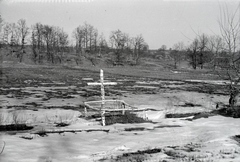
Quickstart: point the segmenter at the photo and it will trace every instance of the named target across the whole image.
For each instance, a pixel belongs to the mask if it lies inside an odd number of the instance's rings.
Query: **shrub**
[[[130,111],[126,111],[124,115],[120,114],[116,115],[113,114],[112,116],[111,114],[105,117],[105,121],[106,125],[112,125],[110,124],[120,123],[124,124],[129,123],[142,123],[151,122],[151,121],[143,119],[144,118],[138,117],[136,114],[132,113],[128,112]]]

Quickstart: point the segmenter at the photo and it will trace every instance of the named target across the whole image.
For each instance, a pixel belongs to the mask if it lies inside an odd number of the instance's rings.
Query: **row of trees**
[[[20,60],[21,63],[23,56],[23,55],[25,52],[26,38],[29,33],[29,29],[26,24],[26,22],[24,19],[20,19],[17,23],[18,24],[12,23],[7,23],[3,24],[2,18],[1,20],[1,27],[2,39],[1,46],[5,44],[5,45],[9,45],[10,51],[11,53],[15,53],[15,51],[17,56]],[[2,27],[3,29],[3,34],[2,31]]]
[[[224,55],[224,43],[221,37],[219,36],[208,36],[205,34],[201,34],[196,37],[190,45],[187,50],[190,57],[190,64],[195,70],[198,66],[199,67],[202,69],[203,69],[204,64],[209,63],[215,68],[218,64],[220,62],[216,62],[216,59],[221,57],[225,57],[227,55]],[[223,64],[221,63],[221,65],[225,65]]]
[[[50,63],[55,63],[55,61],[59,61],[61,63],[63,58],[64,52],[67,52],[68,48],[67,48],[69,43],[68,38],[68,34],[58,27],[46,25],[44,25],[40,23],[36,23],[36,24],[32,26],[31,39],[31,44],[33,56],[33,60],[36,64],[36,62],[41,63],[42,60],[45,56]]]
[[[197,69],[198,68],[203,69],[205,64],[207,64],[211,66],[211,67],[215,69],[217,67],[224,68],[228,68],[230,64],[229,65],[229,60],[233,57],[229,54],[228,45],[222,37],[218,35],[215,35],[209,36],[203,33],[204,34],[197,35],[192,41],[190,45],[186,46],[185,46],[183,42],[179,42],[174,44],[170,52],[170,55],[173,60],[174,64],[174,67],[177,68],[177,65],[183,60],[187,60],[193,69]],[[235,50],[234,55],[237,56],[238,55],[238,51]]]
[[[122,58],[120,57],[125,55],[121,55],[124,53],[128,55],[130,59],[128,60],[134,60],[134,64],[136,64],[138,63],[141,56],[148,51],[148,46],[144,39],[142,35],[139,35],[135,37],[131,37],[127,34],[120,31],[121,30],[115,30],[117,31],[112,31],[110,37],[111,48],[114,49],[116,56],[116,60],[117,62],[121,62]]]
[[[76,44],[76,49],[77,53],[84,53],[83,49],[84,50],[91,54],[97,53],[101,57],[101,53],[114,52],[114,56],[116,57],[111,59],[116,61],[116,63],[120,63],[124,61],[123,60],[127,59],[132,61],[136,64],[138,64],[139,60],[143,54],[147,52],[148,48],[148,46],[144,39],[142,35],[139,35],[135,37],[131,37],[126,33],[125,33],[120,30],[111,31],[108,44],[102,33],[98,38],[98,30],[93,27],[93,26],[86,23],[84,25],[80,26],[77,27],[73,32],[73,36],[75,40]]]
[[[8,23],[0,19],[1,28],[1,48],[3,47],[8,50],[7,54],[17,56],[22,63],[24,54],[26,54],[26,47],[30,45],[31,49],[31,54],[32,60],[36,63],[42,63],[44,59],[52,63],[62,63],[66,55],[74,55],[79,58],[83,56],[88,59],[93,63],[93,58],[99,56],[103,53],[107,53],[112,52],[113,56],[111,56],[112,62],[119,63],[130,59],[134,64],[138,64],[141,56],[147,52],[148,46],[141,34],[135,37],[131,37],[127,34],[119,30],[113,31],[111,33],[108,41],[105,39],[103,34],[99,34],[98,30],[91,25],[86,22],[73,30],[72,37],[75,43],[70,45],[69,36],[62,28],[55,26],[46,25],[41,23],[37,23],[28,28],[27,24],[25,19],[21,19],[16,23]]]
[[[81,53],[84,49],[89,51],[90,53],[97,52],[98,50],[98,46],[99,44],[103,44],[103,42],[98,43],[98,30],[91,25],[85,22],[84,25],[79,25],[75,30],[74,28],[73,35],[74,40],[75,38],[76,46],[76,52],[79,53],[79,52]],[[100,41],[104,41],[102,37]]]

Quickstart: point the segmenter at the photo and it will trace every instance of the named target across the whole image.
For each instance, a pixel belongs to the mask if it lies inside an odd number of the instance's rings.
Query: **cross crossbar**
[[[117,83],[115,82],[105,82],[104,84],[104,78],[103,71],[104,70],[100,69],[100,83],[92,82],[94,83],[86,83],[89,85],[100,85],[101,87],[101,91],[102,105],[104,105],[105,100],[105,96],[104,85],[117,85]]]
[[[103,85],[117,85],[117,83],[115,82],[108,82],[104,83],[103,81]],[[89,85],[102,85],[102,83],[94,82],[90,83],[86,83]]]
[[[86,83],[89,85],[100,85],[101,87],[101,99],[102,97],[100,112],[101,110],[102,122],[103,126],[105,126],[105,115],[104,117],[105,112],[104,108],[105,100],[105,96],[104,85],[117,85],[117,83],[115,82],[105,82],[104,84],[104,80],[103,71],[104,70],[100,69],[100,83],[95,83],[97,82],[91,83]],[[86,108],[85,106],[85,110],[86,112]]]

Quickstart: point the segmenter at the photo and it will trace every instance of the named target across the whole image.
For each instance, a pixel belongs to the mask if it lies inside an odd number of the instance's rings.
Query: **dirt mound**
[[[121,113],[117,113],[117,111],[114,115],[114,113],[108,114],[105,115],[105,121],[106,125],[110,125],[118,123],[124,124],[131,123],[147,123],[151,122],[150,120],[146,120],[142,118],[137,116],[136,114],[128,112],[127,110],[123,116]],[[89,119],[96,119],[97,121],[101,121],[101,117],[100,114],[95,114],[86,118]]]

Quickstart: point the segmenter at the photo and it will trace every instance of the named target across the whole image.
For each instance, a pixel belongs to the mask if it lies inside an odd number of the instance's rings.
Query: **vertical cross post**
[[[88,83],[88,85],[100,85],[101,87],[101,105],[100,110],[102,121],[102,125],[105,126],[105,112],[104,108],[105,100],[105,94],[104,85],[115,85],[118,83],[114,82],[108,82],[104,83],[104,78],[103,71],[104,70],[100,69],[100,83]],[[85,111],[86,113],[86,110]]]
[[[101,68],[100,72],[100,76],[101,88],[101,97],[102,99],[100,111],[102,120],[102,125],[105,126],[105,111],[103,110],[105,102],[105,98],[104,83],[103,71]]]

